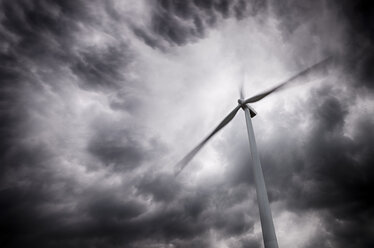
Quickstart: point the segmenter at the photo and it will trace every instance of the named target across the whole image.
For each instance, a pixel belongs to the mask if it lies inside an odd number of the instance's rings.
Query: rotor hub
[[[238,103],[244,111],[246,107],[247,108],[248,108],[250,112],[251,118],[252,118],[257,115],[257,112],[249,105],[244,103],[246,102],[242,99],[238,99]]]

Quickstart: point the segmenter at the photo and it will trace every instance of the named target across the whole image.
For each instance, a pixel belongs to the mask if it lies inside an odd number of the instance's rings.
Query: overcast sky
[[[279,246],[291,248],[332,247],[374,247],[374,97],[374,18],[373,7],[366,1],[330,1],[182,0],[113,0],[35,1],[1,0],[0,5],[0,221],[0,247],[104,247],[156,248],[161,247],[219,247],[250,248],[263,247],[262,237],[243,111],[239,112],[233,121],[205,146],[178,177],[173,176],[176,163],[212,130],[237,103],[240,85],[243,81],[247,98],[269,88],[328,56],[334,57],[334,64],[322,73],[316,73],[293,87],[276,93],[253,105],[258,113],[253,122],[268,191]]]

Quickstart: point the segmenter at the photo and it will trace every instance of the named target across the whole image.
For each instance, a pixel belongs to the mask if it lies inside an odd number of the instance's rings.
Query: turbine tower
[[[178,175],[187,165],[190,161],[211,138],[231,121],[235,116],[239,109],[243,109],[245,113],[246,122],[252,161],[252,168],[254,177],[261,224],[264,243],[264,248],[278,248],[278,245],[274,226],[269,202],[265,183],[261,165],[257,149],[254,132],[251,119],[257,114],[256,112],[249,104],[260,100],[272,93],[288,86],[300,79],[304,79],[312,74],[325,70],[327,66],[331,62],[331,58],[327,58],[302,71],[285,81],[270,89],[262,93],[246,99],[244,97],[243,88],[241,88],[240,95],[237,106],[224,118],[214,130],[193,149],[177,164],[177,168],[176,175]]]
[[[252,107],[245,105],[241,108],[243,108],[245,115],[251,155],[252,159],[252,170],[253,172],[256,191],[261,223],[264,245],[265,248],[278,248],[278,245],[274,226],[271,211],[264,179],[261,165],[258,153],[253,127],[251,118],[257,114]],[[243,90],[241,90],[241,99],[237,100],[240,105],[244,102]]]

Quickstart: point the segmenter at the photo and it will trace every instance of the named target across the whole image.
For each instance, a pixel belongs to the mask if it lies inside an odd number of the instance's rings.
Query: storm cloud
[[[0,247],[263,247],[256,196],[252,176],[248,142],[246,136],[244,118],[241,113],[198,154],[178,177],[174,177],[175,165],[186,153],[205,137],[236,104],[240,85],[245,74],[244,88],[247,97],[269,88],[328,56],[333,57],[334,65],[323,73],[310,76],[308,84],[301,84],[273,95],[253,105],[258,114],[253,120],[277,235],[280,247],[370,247],[374,245],[373,179],[374,175],[373,62],[373,6],[367,1],[257,1],[253,0],[135,1],[48,1],[44,0],[22,1],[0,1],[0,99]]]

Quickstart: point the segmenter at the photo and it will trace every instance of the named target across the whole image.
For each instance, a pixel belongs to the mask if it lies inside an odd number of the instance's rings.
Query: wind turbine
[[[252,166],[254,177],[256,191],[261,223],[264,245],[265,248],[278,248],[277,240],[270,207],[267,192],[257,148],[251,117],[252,119],[257,113],[249,104],[259,101],[270,94],[275,92],[290,85],[296,81],[315,73],[320,72],[325,69],[327,65],[331,60],[331,58],[325,58],[325,59],[305,69],[287,80],[282,82],[269,90],[246,99],[244,97],[243,88],[241,88],[240,95],[240,99],[238,99],[238,104],[219,124],[215,129],[192,150],[177,164],[177,168],[176,175],[178,175],[186,166],[190,161],[211,138],[231,121],[235,116],[239,109],[243,109],[245,113],[246,123],[251,155],[253,164]]]

